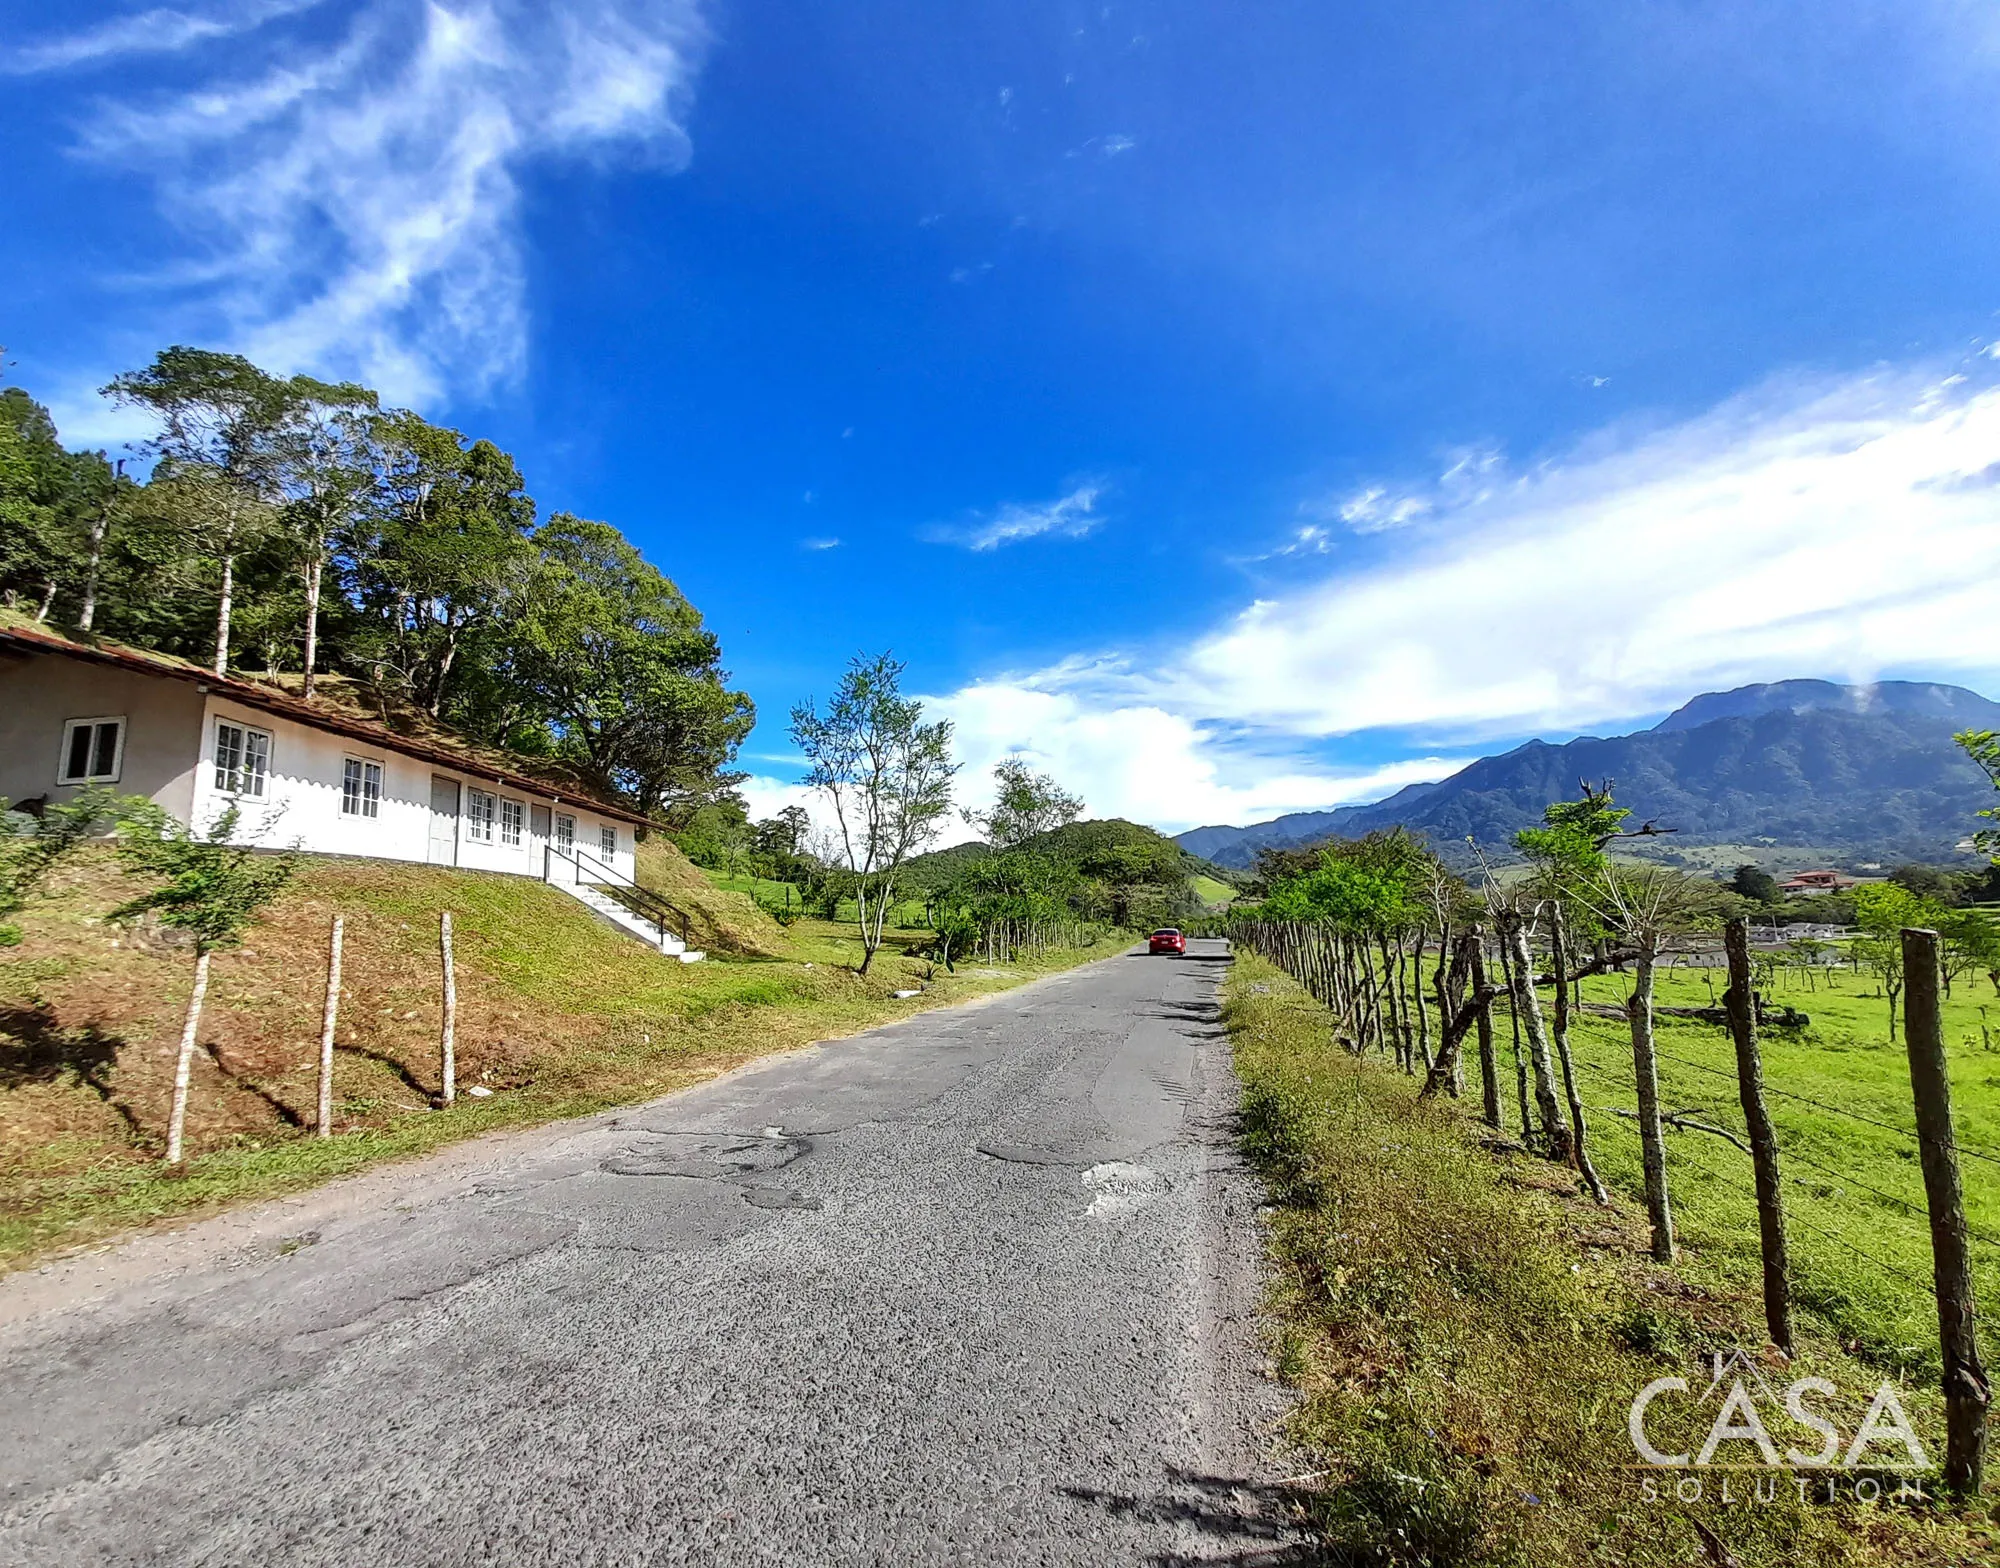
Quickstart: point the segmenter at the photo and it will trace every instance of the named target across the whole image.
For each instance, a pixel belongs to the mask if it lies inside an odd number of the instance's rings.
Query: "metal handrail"
[[[573,845],[567,851],[552,844],[544,844],[544,882],[553,881],[552,862],[555,857],[568,860],[577,868],[577,882],[582,883],[585,864],[604,875],[600,878],[611,890],[611,895],[629,907],[636,904],[640,907],[634,911],[653,920],[662,939],[667,935],[667,917],[671,915],[678,924],[680,939],[685,947],[691,943],[691,928],[688,914],[652,890]]]

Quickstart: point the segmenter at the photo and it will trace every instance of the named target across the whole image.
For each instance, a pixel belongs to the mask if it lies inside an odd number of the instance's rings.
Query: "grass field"
[[[1663,1374],[1694,1379],[1707,1352],[1762,1342],[1759,1301],[1734,1252],[1701,1253],[1673,1271],[1648,1261],[1643,1209],[1622,1196],[1604,1210],[1579,1193],[1571,1174],[1483,1131],[1461,1106],[1418,1104],[1413,1081],[1376,1059],[1359,1060],[1333,1046],[1327,1011],[1263,959],[1247,954],[1232,969],[1224,1012],[1245,1090],[1245,1144],[1270,1183],[1276,1366],[1302,1395],[1289,1430],[1302,1451],[1292,1500],[1325,1537],[1327,1563],[1443,1568],[1620,1563],[1632,1568],[1726,1562],[1749,1568],[1991,1564],[2000,1545],[1987,1497],[1979,1506],[1801,1503],[1788,1481],[1763,1500],[1742,1472],[1726,1500],[1715,1470],[1692,1500],[1637,1466],[1625,1425],[1633,1396]],[[1818,1319],[1806,1318],[1794,1367],[1765,1354],[1762,1368],[1779,1386],[1809,1372],[1841,1390],[1826,1412],[1849,1434],[1883,1372]],[[1675,1452],[1698,1448],[1715,1412],[1690,1402],[1655,1406],[1652,1435]],[[1939,1444],[1940,1402],[1923,1384],[1910,1384],[1902,1397],[1925,1440]],[[1696,1521],[1716,1536],[1716,1551],[1703,1547]],[[1699,1228],[1728,1231],[1721,1210]]]
[[[732,874],[704,868],[702,874],[719,890],[740,893],[753,900],[762,909],[777,909],[788,905],[793,909],[801,908],[798,889],[790,884],[749,874]],[[923,899],[899,899],[890,909],[890,923],[899,928],[914,928],[925,919],[925,905]],[[844,900],[839,907],[837,918],[839,922],[854,922],[858,918],[854,900]]]
[[[717,895],[677,853],[649,844],[640,873],[695,912],[698,941],[727,937],[750,948],[682,966],[619,933],[561,892],[528,879],[383,862],[311,858],[242,948],[217,954],[194,1075],[186,1169],[168,1173],[159,1162],[175,1046],[192,967],[189,954],[152,931],[112,927],[103,915],[132,892],[106,852],[90,851],[62,869],[49,896],[26,911],[22,945],[0,951],[0,1268],[131,1228],[295,1189],[380,1161],[492,1130],[576,1115],[697,1082],[759,1055],[857,1031],[900,1015],[1005,987],[1122,945],[950,976],[904,951],[927,933],[896,931],[866,978],[852,972],[861,952],[850,928],[806,919],[783,932],[736,894]],[[336,1065],[336,1137],[310,1137],[328,925],[335,911],[346,917],[346,957]],[[438,915],[455,914],[459,1100],[437,1111],[439,1011]]]
[[[1237,890],[1225,883],[1205,875],[1198,875],[1191,879],[1190,885],[1195,894],[1211,912],[1224,908],[1237,897]]]
[[[1812,1016],[1806,1031],[1765,1030],[1762,1039],[1769,1104],[1779,1134],[1798,1299],[1881,1366],[1934,1376],[1939,1354],[1930,1279],[1930,1249],[1906,1055],[1888,1036],[1888,1007],[1867,975],[1836,972],[1809,989],[1793,976],[1772,997]],[[1979,1294],[2000,1308],[2000,1050],[1989,1049],[1983,1027],[2000,1035],[2000,1005],[1985,979],[1958,985],[1944,1017]],[[1759,1266],[1749,1160],[1713,1134],[1668,1133],[1669,1184],[1694,1269],[1746,1281]],[[1634,1107],[1629,1033],[1622,1020],[1585,1016],[1572,1036],[1598,1165],[1606,1180],[1631,1194],[1641,1190],[1635,1125],[1612,1111]],[[1743,1135],[1733,1048],[1725,1029],[1694,1021],[1662,1018],[1658,1027],[1663,1104]],[[1720,970],[1663,973],[1658,998],[1662,1004],[1704,1005],[1725,980]],[[1621,1006],[1631,977],[1613,974],[1583,981],[1584,1000]]]

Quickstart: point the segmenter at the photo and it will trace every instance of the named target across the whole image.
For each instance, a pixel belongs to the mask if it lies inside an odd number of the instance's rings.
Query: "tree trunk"
[[[317,635],[324,567],[323,555],[317,552],[308,564],[305,576],[306,608],[305,614],[302,695],[307,701],[314,697],[317,650]]]
[[[184,1017],[184,1024],[177,1055],[167,1138],[166,1163],[173,1165],[182,1163],[185,1119],[189,1093],[191,1067],[209,975],[211,954],[207,948],[198,948],[192,988]]]
[[[1627,1004],[1633,1050],[1646,1198],[1652,1229],[1652,1256],[1660,1263],[1673,1263],[1675,1254],[1673,1226],[1665,1166],[1653,1023],[1654,950],[1650,941],[1646,942],[1635,964],[1635,988]]]
[[[1361,964],[1366,989],[1363,1001],[1363,1014],[1358,1026],[1358,1034],[1362,1049],[1366,1049],[1372,1028],[1378,1049],[1382,1049],[1383,1039],[1379,1025],[1379,1012],[1377,990],[1370,951],[1364,939],[1357,944],[1360,950]]]
[[[78,623],[79,629],[88,632],[93,628],[103,545],[108,531],[110,505],[108,500],[91,527],[84,588]]]
[[[1415,950],[1410,961],[1410,982],[1407,994],[1406,1011],[1414,1009],[1418,1025],[1418,1048],[1421,1064],[1427,1073],[1433,1064],[1428,1007],[1423,1003],[1422,966],[1426,934],[1420,929],[1416,938]],[[1453,1086],[1454,1096],[1458,1092],[1459,1084],[1455,1082]]]
[[[1477,1019],[1478,1041],[1482,1094],[1482,1115],[1488,1125],[1497,1130],[1503,1126],[1491,1014],[1492,997],[1488,993],[1483,952],[1484,936],[1476,930],[1468,934],[1471,941],[1471,983],[1476,993],[1484,996]]]
[[[54,601],[57,591],[57,582],[53,575],[46,581],[35,619],[38,624],[46,623],[52,611]]]
[[[1568,1036],[1570,1017],[1569,979],[1567,971],[1567,954],[1560,903],[1552,903],[1550,908],[1552,964],[1556,983],[1555,997],[1554,1040],[1571,1119],[1573,1162],[1597,1203],[1608,1204],[1609,1195],[1595,1170],[1587,1151],[1587,1122],[1577,1086]]]
[[[213,672],[217,677],[227,677],[230,640],[230,626],[232,613],[234,556],[232,551],[225,551],[221,558],[222,575],[217,617]]]
[[[1535,987],[1533,958],[1529,948],[1525,925],[1517,913],[1502,916],[1503,933],[1512,950],[1515,1005],[1521,1016],[1527,1037],[1538,1116],[1543,1133],[1547,1158],[1567,1164],[1571,1161],[1571,1138],[1557,1094],[1550,1046]]]
[[[1504,938],[1497,943],[1503,974],[1503,982],[1509,1001],[1510,1028],[1522,1141],[1526,1145],[1532,1145],[1536,1131],[1530,1105],[1527,1067],[1522,1045],[1519,1008],[1516,1002],[1511,953]]]

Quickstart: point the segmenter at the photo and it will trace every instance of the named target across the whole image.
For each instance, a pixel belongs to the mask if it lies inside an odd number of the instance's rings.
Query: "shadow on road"
[[[1230,1564],[1242,1568],[1330,1568],[1340,1561],[1326,1546],[1306,1538],[1294,1519],[1297,1495],[1292,1488],[1227,1477],[1205,1475],[1169,1468],[1164,1489],[1146,1498],[1082,1487],[1060,1487],[1061,1493],[1114,1517],[1186,1526],[1227,1552],[1224,1556],[1208,1550],[1194,1554],[1162,1553],[1149,1560],[1159,1568],[1176,1568],[1196,1564]]]

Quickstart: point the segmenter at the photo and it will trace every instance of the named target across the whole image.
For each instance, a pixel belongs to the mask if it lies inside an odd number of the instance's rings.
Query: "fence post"
[[[329,967],[321,1030],[317,1114],[317,1136],[325,1138],[332,1136],[332,1094],[335,1036],[342,977],[344,917],[336,913],[331,926]]]
[[[1723,1001],[1735,1047],[1739,1093],[1751,1148],[1758,1205],[1763,1271],[1763,1292],[1767,1325],[1773,1343],[1788,1356],[1794,1354],[1789,1295],[1789,1263],[1777,1143],[1765,1100],[1754,1006],[1747,916],[1728,921],[1724,933],[1730,982]]]
[[[1491,996],[1480,1002],[1476,1021],[1481,1078],[1483,1119],[1496,1131],[1503,1127],[1499,1082],[1495,1057]],[[1470,975],[1475,997],[1482,996],[1488,988],[1483,953],[1485,941],[1484,932],[1475,926],[1471,933],[1471,952]]]
[[[455,1043],[456,997],[452,942],[453,925],[451,912],[446,911],[441,914],[440,939],[443,982],[443,1001],[441,1047],[442,1104],[449,1106],[455,1101]]]
[[[1905,1046],[1909,1061],[1933,1249],[1935,1287],[1940,1328],[1947,1429],[1946,1487],[1961,1494],[1976,1495],[1981,1485],[1987,1411],[1992,1394],[1976,1348],[1976,1316],[1966,1222],[1951,1106],[1949,1077],[1939,1001],[1939,938],[1931,929],[1904,929],[1901,934],[1904,965]]]

